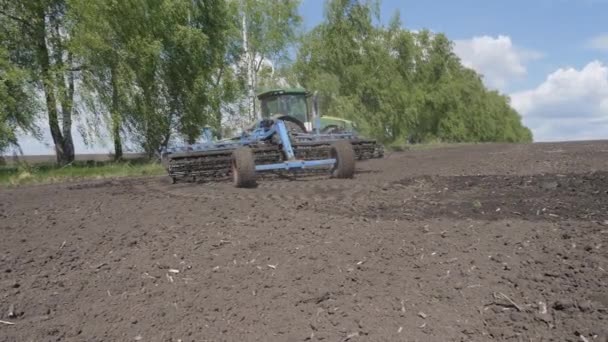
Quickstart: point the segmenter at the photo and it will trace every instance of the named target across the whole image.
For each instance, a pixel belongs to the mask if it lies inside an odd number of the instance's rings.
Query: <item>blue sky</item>
[[[524,123],[532,129],[536,141],[547,141],[608,139],[608,0],[425,0],[383,0],[381,6],[381,22],[386,24],[395,12],[399,11],[405,28],[415,30],[426,28],[432,31],[445,33],[454,43],[455,51],[465,65],[484,75],[484,81],[488,87],[498,90],[512,97],[512,106],[522,115]],[[322,22],[324,14],[324,0],[302,0],[300,12],[304,19],[304,29],[309,29]],[[23,136],[21,143],[25,154],[52,154],[51,138],[45,134],[45,144]],[[111,151],[112,147],[108,143],[85,147],[75,127],[74,136],[77,153],[103,153]],[[49,129],[43,124],[42,128],[45,133]]]
[[[549,73],[561,67],[582,67],[594,59],[607,59],[608,51],[598,51],[587,47],[588,40],[601,34],[608,34],[608,0],[455,0],[384,0],[381,4],[381,20],[385,25],[395,12],[399,11],[405,27],[414,30],[426,28],[436,32],[446,33],[451,40],[463,40],[478,36],[509,36],[514,44],[520,48],[538,51],[545,57],[530,63],[526,80],[517,84],[523,88],[532,86],[543,81]],[[319,0],[303,0],[300,8],[306,30],[323,21],[324,9],[323,2]]]
[[[381,22],[386,24],[395,12],[399,11],[405,28],[415,30],[426,28],[432,31],[444,33],[455,42],[455,51],[464,64],[483,74],[486,85],[511,96],[513,106],[523,117],[524,123],[531,128],[537,141],[579,140],[608,138],[608,0],[461,0],[457,1],[439,0],[416,1],[412,0],[384,0],[381,5]],[[322,21],[324,9],[321,0],[302,0],[301,9],[306,28],[310,28]]]

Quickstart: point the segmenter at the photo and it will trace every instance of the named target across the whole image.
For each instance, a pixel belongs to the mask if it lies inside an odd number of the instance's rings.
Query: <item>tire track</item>
[[[352,202],[357,198],[362,198],[367,194],[377,191],[383,186],[378,184],[362,183],[357,183],[356,180],[347,182],[331,183],[335,180],[313,180],[304,182],[268,181],[259,183],[256,189],[235,189],[231,183],[226,182],[195,184],[186,186],[182,185],[165,184],[161,181],[153,180],[145,183],[132,184],[142,193],[153,191],[173,197],[192,199],[202,199],[210,201],[221,200],[255,201],[264,200],[275,202],[302,202],[306,201],[319,202]]]

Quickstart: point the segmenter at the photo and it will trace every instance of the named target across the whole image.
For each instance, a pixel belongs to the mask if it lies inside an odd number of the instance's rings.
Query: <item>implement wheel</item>
[[[234,185],[240,188],[247,188],[256,186],[255,162],[252,150],[247,147],[241,147],[233,151],[232,160],[232,174]]]
[[[332,143],[331,148],[331,158],[336,159],[336,162],[334,166],[331,171],[331,176],[335,178],[353,178],[355,170],[355,154],[352,146],[350,142],[342,140]]]

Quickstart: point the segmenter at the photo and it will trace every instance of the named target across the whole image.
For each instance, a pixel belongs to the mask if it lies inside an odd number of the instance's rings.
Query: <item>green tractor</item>
[[[352,143],[357,159],[362,159],[379,158],[383,157],[383,147],[374,140],[361,137],[356,132],[356,126],[354,122],[342,118],[330,116],[323,116],[319,115],[317,101],[317,97],[313,94],[305,89],[299,88],[288,88],[284,89],[277,89],[267,90],[257,95],[260,102],[262,119],[279,119],[284,121],[287,125],[289,130],[292,134],[305,133],[315,133],[320,137],[326,137],[330,135],[335,137],[342,135]]]
[[[257,172],[301,171],[314,172],[319,170],[326,171],[326,166],[331,166],[331,174],[336,177],[347,178],[353,175],[356,159],[382,158],[384,148],[374,140],[357,136],[353,122],[339,118],[318,116],[316,96],[302,89],[275,89],[259,94],[261,110],[255,123],[238,134],[225,139],[214,137],[212,129],[207,127],[202,132],[201,141],[191,144],[171,146],[162,150],[161,159],[173,181],[184,179],[193,181],[200,180],[215,180],[232,176],[235,183],[239,186],[253,183]]]

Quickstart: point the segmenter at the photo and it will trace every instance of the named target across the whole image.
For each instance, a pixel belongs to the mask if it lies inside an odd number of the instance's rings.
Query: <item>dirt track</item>
[[[164,178],[118,180],[0,190],[0,319],[15,325],[0,324],[0,341],[503,341],[608,341],[608,141],[563,144],[485,145],[394,153],[384,159],[360,163],[355,180],[331,180],[320,177],[291,180],[262,181],[257,189],[239,190],[228,184],[171,184]]]

